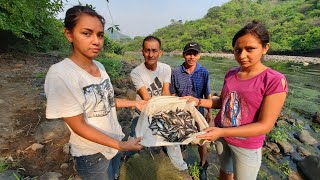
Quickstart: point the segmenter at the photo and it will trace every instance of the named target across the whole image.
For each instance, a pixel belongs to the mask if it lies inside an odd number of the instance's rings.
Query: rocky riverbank
[[[4,168],[0,169],[0,179],[18,178],[23,179],[48,179],[52,178],[67,179],[77,179],[76,173],[73,168],[73,162],[69,150],[68,141],[69,135],[68,130],[62,120],[46,120],[45,115],[45,107],[46,101],[43,90],[44,77],[49,67],[63,58],[53,55],[30,55],[18,56],[10,54],[0,54],[0,107],[0,162]],[[263,148],[264,156],[262,167],[259,175],[260,179],[275,179],[286,178],[298,180],[303,178],[311,179],[320,177],[320,164],[319,157],[320,147],[319,143],[320,121],[319,113],[315,113],[313,120],[307,122],[282,114],[279,118],[274,132],[268,136],[268,140]],[[129,175],[137,164],[150,165],[150,161],[160,161],[154,164],[153,168],[161,167],[163,172],[159,174],[150,174],[158,172],[150,169],[146,174],[159,177],[163,176],[172,177],[171,179],[188,178],[186,174],[171,175],[177,173],[169,162],[167,157],[160,149],[152,152],[148,149],[123,164],[120,179],[127,177],[135,177]],[[115,95],[122,98],[135,99],[135,90],[126,76],[123,80],[115,80]],[[217,179],[219,165],[213,144],[208,144],[209,154],[209,179]],[[130,121],[133,113],[131,109],[117,110],[119,120],[126,135],[130,130]],[[189,164],[198,158],[196,150],[189,148],[184,154]],[[123,69],[127,76],[131,69],[140,62],[136,63],[123,61]],[[216,54],[215,57],[226,56],[233,58],[233,54]],[[159,162],[164,164],[158,166]]]
[[[299,63],[304,63],[305,65],[312,64],[320,64],[320,57],[313,57],[295,56],[277,55],[265,55],[264,58],[264,60],[269,61],[267,60],[274,61],[281,61]],[[202,56],[215,57],[219,57],[223,58],[234,59],[234,55],[230,53],[202,53]],[[163,54],[172,55],[170,56],[175,55],[181,56],[182,52],[179,52],[175,51],[176,52],[171,52],[165,53]]]

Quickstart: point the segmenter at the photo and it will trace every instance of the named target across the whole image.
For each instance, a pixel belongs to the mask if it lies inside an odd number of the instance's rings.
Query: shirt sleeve
[[[175,75],[174,71],[172,71],[171,78],[170,89],[170,93],[173,94],[177,94],[175,86],[176,85],[175,80]]]
[[[163,73],[164,77],[164,82],[168,82],[171,83],[171,75],[172,71],[170,66],[165,64],[164,69],[164,75]]]
[[[136,91],[137,91],[142,87],[144,86],[141,75],[138,73],[134,71],[131,71],[130,76],[133,83],[135,87]]]
[[[75,116],[83,113],[84,111],[79,101],[75,97],[81,95],[81,93],[83,97],[83,93],[81,92],[82,88],[73,87],[73,85],[69,83],[69,85],[67,79],[68,78],[62,78],[62,76],[57,73],[52,73],[49,71],[46,77],[45,84],[45,91],[47,99],[46,116],[48,119],[52,119]],[[74,94],[78,92],[80,94]]]
[[[204,96],[205,94],[205,99],[210,93],[210,80],[208,71],[204,71],[206,72],[204,76],[205,80],[205,84],[204,84],[205,86],[204,91],[205,89]]]
[[[265,95],[268,96],[276,93],[287,92],[288,92],[288,85],[287,81],[284,76],[285,75],[279,74],[275,76],[274,76],[268,80],[266,81],[268,82],[266,88]],[[283,78],[285,81],[285,86],[283,89],[282,80]]]

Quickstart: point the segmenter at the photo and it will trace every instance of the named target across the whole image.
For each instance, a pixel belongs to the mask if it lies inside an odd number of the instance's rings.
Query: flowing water
[[[312,64],[307,66],[303,66],[303,64],[300,64],[288,62],[281,62],[265,61],[264,64],[282,73],[286,76],[289,86],[289,91],[287,99],[285,103],[285,108],[290,111],[290,115],[294,118],[305,120],[309,120],[315,112],[320,112],[320,64]],[[211,90],[215,92],[220,92],[222,88],[223,84],[223,80],[225,75],[228,70],[239,65],[237,63],[235,60],[209,57],[202,57],[199,61],[200,64],[208,69],[210,76]],[[181,65],[184,61],[183,57],[173,56],[162,56],[161,61],[168,64],[173,68]]]
[[[312,64],[305,66],[300,63],[267,61],[263,63],[267,66],[284,74],[287,79],[289,87],[288,95],[282,112],[289,118],[305,121],[305,129],[309,129],[310,134],[319,141],[320,139],[320,133],[310,130],[311,119],[315,112],[320,112],[320,64]],[[222,87],[225,74],[230,69],[238,66],[237,62],[234,60],[220,58],[206,57],[201,57],[199,62],[202,66],[206,67],[210,75],[210,84],[212,92],[221,92]],[[267,161],[263,160],[261,168],[267,175],[265,176],[274,177],[270,179],[284,178],[282,174],[277,170],[278,165],[267,165]],[[185,60],[181,57],[175,56],[162,56],[161,61],[169,65],[174,68],[182,64]],[[290,168],[296,171],[296,165],[293,161],[291,156],[283,156],[282,162],[289,162]],[[315,154],[320,154],[319,149],[315,147],[308,146],[308,149]],[[294,132],[290,132],[289,138],[294,142],[298,142],[293,136]],[[293,147],[296,148],[298,144],[292,143]],[[216,159],[212,163],[218,163]],[[297,152],[292,155],[295,156]],[[210,158],[217,158],[216,156]],[[275,169],[271,168],[275,166]],[[216,177],[216,172],[214,176]]]
[[[315,112],[320,112],[320,64],[312,64],[305,66],[301,63],[267,61],[263,63],[267,66],[284,74],[287,79],[289,87],[289,91],[282,113],[286,115],[286,117],[304,121],[305,123],[305,129],[309,129],[310,134],[320,142],[320,133],[310,130],[311,120]],[[206,67],[210,75],[210,81],[211,91],[220,93],[222,88],[224,77],[227,71],[232,68],[239,66],[235,60],[210,57],[201,57],[199,62],[202,66]],[[268,177],[273,177],[270,179],[276,179],[283,178],[282,174],[276,169],[279,169],[278,165],[274,164],[275,169],[271,168],[264,159],[260,170],[262,170],[266,173]],[[173,68],[181,65],[184,61],[183,57],[179,56],[175,56],[163,55],[160,61],[170,65]],[[187,163],[190,164],[196,161],[198,156],[196,148],[188,149],[188,154]],[[296,171],[296,166],[291,156],[282,156],[282,162],[289,162],[290,168]],[[211,166],[209,179],[216,179],[218,172],[218,166]],[[209,158],[214,159],[210,162],[217,165],[219,164],[216,153],[209,153]],[[320,154],[318,147],[307,146],[307,149],[316,154]],[[290,137],[292,142],[297,141],[293,136],[293,132],[290,132]],[[292,144],[294,148],[298,145],[296,144]],[[139,59],[143,59],[141,55]],[[217,111],[213,112],[217,114]]]

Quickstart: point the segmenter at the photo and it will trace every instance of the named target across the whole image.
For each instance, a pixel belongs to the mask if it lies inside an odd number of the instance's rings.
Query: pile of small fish
[[[149,122],[149,128],[153,131],[153,135],[160,135],[164,137],[166,141],[171,142],[181,142],[188,138],[189,135],[199,132],[194,118],[192,117],[190,112],[177,108],[176,111],[172,110],[162,111],[158,113],[151,115],[148,120]]]

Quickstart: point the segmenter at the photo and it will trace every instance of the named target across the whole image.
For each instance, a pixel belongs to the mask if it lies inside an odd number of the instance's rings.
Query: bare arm
[[[137,92],[140,96],[142,99],[147,101],[147,100],[151,99],[150,95],[148,91],[145,86],[144,86],[140,88]]]
[[[220,109],[221,107],[221,100],[219,96],[214,96],[210,99],[201,99],[201,101],[200,106],[206,108]],[[182,99],[187,99],[189,103],[190,102],[194,102],[196,106],[197,105],[199,104],[199,99],[191,96],[184,96],[186,97],[182,97]]]
[[[134,139],[124,142],[116,140],[105,134],[93,127],[86,123],[82,114],[79,115],[71,117],[65,117],[64,120],[73,131],[74,132],[80,136],[84,138],[97,143],[103,145],[116,149],[123,151],[129,151],[131,150],[136,151],[141,149],[142,147],[139,143],[141,140],[141,138]]]
[[[261,110],[259,116],[258,121],[253,123],[242,126],[229,128],[221,128],[213,127],[206,129],[207,133],[203,135],[197,136],[200,138],[206,139],[214,141],[220,137],[251,137],[266,134],[271,131],[280,113],[285,101],[287,93],[285,92],[281,92],[283,93],[278,93],[270,95],[265,97],[262,103]]]
[[[116,102],[116,106],[117,108],[132,107],[136,107],[137,109],[141,111],[143,107],[146,102],[147,101],[141,100],[133,101],[124,99],[120,99],[116,98],[115,100]]]
[[[208,114],[207,112],[206,119],[209,125],[211,123],[213,119],[212,112],[212,108],[207,108]],[[206,98],[206,99],[211,100],[212,99],[212,95],[210,93]]]
[[[170,83],[166,82],[164,82],[163,85],[162,91],[162,95],[166,96],[170,96],[170,90],[169,86],[170,88]]]

